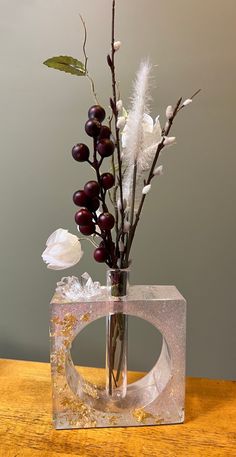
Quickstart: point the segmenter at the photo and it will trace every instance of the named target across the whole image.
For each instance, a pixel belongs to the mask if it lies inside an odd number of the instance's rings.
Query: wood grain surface
[[[182,457],[236,456],[236,381],[222,381],[194,378],[187,378],[186,422],[180,425],[156,426],[147,426],[127,428],[116,428],[57,431],[53,429],[51,421],[51,399],[50,368],[49,364],[42,363],[8,360],[0,360],[0,457],[69,457],[73,456],[88,457],[92,456],[101,457],[142,457],[165,456]],[[101,374],[101,369],[83,368],[85,375],[97,379]],[[131,378],[136,379],[140,374],[133,373]]]

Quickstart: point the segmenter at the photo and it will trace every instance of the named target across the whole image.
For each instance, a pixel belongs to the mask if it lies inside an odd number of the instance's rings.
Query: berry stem
[[[79,241],[85,240],[88,241],[94,246],[97,248],[98,246],[91,238],[85,237],[87,238],[81,237],[83,238],[79,238],[78,237]]]
[[[93,147],[94,145],[93,161],[93,165],[92,165],[96,172],[97,180],[100,187],[100,199],[102,203],[103,212],[109,213],[108,208],[106,204],[105,197],[106,199],[106,190],[103,189],[101,181],[101,177],[99,167],[100,169],[100,161],[97,160],[96,150],[97,146],[97,142],[95,138],[94,137]],[[103,239],[107,249],[107,251],[110,255],[110,261],[105,263],[111,268],[117,268],[117,257],[116,257],[112,239],[111,230],[107,230],[107,234],[108,235],[104,236],[101,234],[99,234]]]

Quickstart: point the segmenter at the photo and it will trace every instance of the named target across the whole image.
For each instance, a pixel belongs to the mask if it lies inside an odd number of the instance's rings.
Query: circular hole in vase
[[[136,380],[141,378],[153,368],[160,356],[162,345],[162,335],[153,325],[141,318],[133,316],[129,316],[128,325],[128,384],[132,383],[134,378]],[[106,340],[106,318],[102,317],[94,321],[83,329],[74,340],[71,349],[71,356],[74,364],[83,377],[90,382],[93,375],[93,371],[83,369],[83,367],[96,367],[105,368]],[[105,386],[105,372],[103,373],[104,379],[102,379],[102,370],[100,377],[101,385]],[[84,374],[87,371],[88,375]],[[135,375],[131,372],[136,372]]]
[[[66,374],[68,383],[72,391],[82,400],[97,410],[110,411],[128,410],[135,407],[143,407],[149,404],[159,396],[167,384],[171,376],[171,359],[167,343],[158,329],[148,322],[136,316],[129,316],[129,364],[128,368],[130,371],[128,379],[127,394],[117,403],[112,405],[108,397],[105,389],[106,377],[106,373],[104,368],[97,369],[95,374],[93,367],[99,365],[104,367],[105,353],[105,318],[100,318],[88,324],[75,338],[72,345],[71,353],[68,353],[68,362],[66,365]],[[90,365],[91,369],[82,367]],[[132,374],[132,370],[137,372]]]

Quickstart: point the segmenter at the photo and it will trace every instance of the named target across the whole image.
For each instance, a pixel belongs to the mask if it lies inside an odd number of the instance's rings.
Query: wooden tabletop
[[[73,456],[88,457],[92,456],[101,457],[153,457],[157,456],[180,457],[184,456],[188,457],[197,456],[205,457],[216,456],[236,456],[236,381],[223,381],[195,378],[187,378],[186,419],[184,424],[176,425],[123,428],[118,428],[54,431],[51,421],[51,401],[50,364],[10,360],[0,360],[0,457],[69,457]],[[84,368],[84,373],[96,378],[96,374],[100,373],[99,369]]]

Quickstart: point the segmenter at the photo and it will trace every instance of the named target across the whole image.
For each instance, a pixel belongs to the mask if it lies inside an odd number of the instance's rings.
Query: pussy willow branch
[[[201,89],[198,89],[190,98],[190,100],[194,100],[192,99],[197,96],[201,91]],[[183,104],[178,108],[178,112],[186,106]]]
[[[149,185],[154,176],[154,170],[161,151],[165,146],[164,141],[164,137],[168,135],[172,126],[174,120],[179,111],[185,107],[184,103],[181,106],[182,96],[177,102],[175,107],[173,111],[173,114],[170,119],[167,120],[165,127],[162,132],[163,138],[161,142],[158,145],[154,159],[145,185]],[[136,229],[138,224],[146,196],[146,194],[143,194],[140,202],[138,210],[136,215],[134,224],[130,228],[130,230],[126,248],[125,255],[125,263],[124,267],[127,268],[129,264],[129,256]],[[194,93],[189,99],[192,99],[202,90],[200,89]]]
[[[111,199],[111,195],[110,193],[110,197],[113,207],[114,207],[115,217],[115,227],[116,235],[117,237],[119,222],[119,217],[117,205],[117,200],[116,196],[117,192],[117,185],[116,183],[113,189],[113,194]],[[114,177],[115,177],[116,173],[115,163],[115,159],[114,154],[112,154],[111,161],[112,172]],[[111,131],[111,121],[109,125]],[[116,251],[117,249],[117,242],[116,244]]]
[[[118,112],[116,107],[117,101],[116,83],[115,60],[115,51],[114,47],[115,37],[115,8],[116,4],[115,0],[112,0],[112,25],[111,48],[111,64],[110,66],[112,78],[113,104],[113,110],[115,126],[116,148],[117,152],[118,166],[118,170],[120,197],[120,201],[121,209],[120,207],[121,219],[121,231],[123,234],[124,222],[124,209],[123,200],[122,177],[122,164],[120,146],[120,139],[119,130],[117,126],[118,116]],[[118,246],[115,247],[118,249]]]
[[[80,14],[80,18],[84,29],[84,35],[83,48],[83,52],[85,60],[84,66],[85,68],[85,74],[89,80],[91,85],[91,89],[94,97],[97,104],[99,104],[95,90],[95,86],[94,82],[87,69],[87,67],[88,57],[86,52],[87,34],[87,30],[85,22],[82,16]]]

